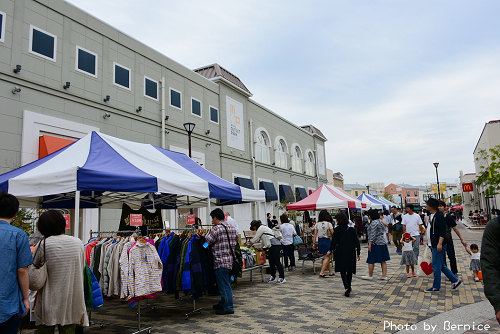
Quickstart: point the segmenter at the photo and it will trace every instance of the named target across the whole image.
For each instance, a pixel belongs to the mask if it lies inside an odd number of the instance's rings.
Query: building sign
[[[244,125],[243,104],[240,103],[229,97],[226,97],[226,103],[227,125],[227,146],[243,151],[245,151],[244,129]]]
[[[443,193],[447,188],[447,184],[445,183],[440,183],[439,185],[440,191],[439,193]],[[437,194],[438,194],[438,192],[437,184],[431,184],[430,186],[432,191]]]
[[[326,175],[326,169],[325,160],[324,149],[323,145],[317,144],[317,152],[318,168],[319,174],[324,175]]]
[[[190,225],[194,225],[195,223],[195,217],[197,216],[193,215],[187,215],[187,223],[185,224]]]
[[[63,214],[63,216],[65,220],[66,224],[65,228],[66,230],[71,229],[71,218],[70,214]]]
[[[464,192],[472,192],[473,190],[473,183],[466,183],[462,184],[463,193]]]
[[[142,214],[130,214],[130,226],[141,226],[143,225]]]

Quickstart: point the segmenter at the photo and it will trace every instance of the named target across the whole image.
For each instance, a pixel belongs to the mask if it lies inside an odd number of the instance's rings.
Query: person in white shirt
[[[390,215],[388,210],[384,210],[383,215],[384,226],[385,224],[387,228],[387,238],[389,246],[391,244],[392,234],[392,229],[391,231],[392,224]]]
[[[424,225],[419,215],[414,212],[414,206],[411,204],[407,204],[406,209],[407,213],[403,217],[402,223],[403,227],[403,233],[409,233],[411,237],[415,238],[417,240],[413,244],[413,250],[418,261],[419,252],[420,238],[420,225]]]
[[[289,218],[285,213],[280,216],[281,225],[279,227],[283,237],[282,236],[281,242],[283,246],[283,250],[285,267],[287,271],[294,271],[296,267],[295,264],[295,259],[294,252],[295,248],[293,242],[293,237],[297,234],[294,226],[289,223]],[[289,264],[289,259],[290,261],[290,267]]]
[[[239,228],[238,223],[228,214],[230,213],[226,213],[227,216],[226,221],[227,223],[235,228],[238,235],[239,235]]]

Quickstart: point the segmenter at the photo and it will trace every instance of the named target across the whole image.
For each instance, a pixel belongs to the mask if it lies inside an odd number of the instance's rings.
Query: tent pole
[[[74,224],[74,236],[77,238],[79,238],[79,232],[80,208],[80,191],[77,190],[75,193],[75,205]]]
[[[211,210],[211,204],[209,196],[207,199],[207,205],[208,203],[207,210],[207,225],[210,221],[211,224],[210,214]]]

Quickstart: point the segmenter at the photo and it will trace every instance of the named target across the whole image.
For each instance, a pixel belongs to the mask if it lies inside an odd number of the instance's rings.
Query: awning
[[[260,181],[259,184],[259,188],[260,190],[264,190],[265,192],[266,201],[273,201],[278,200],[278,197],[273,183],[272,182]]]
[[[352,209],[368,209],[369,205],[354,198],[341,189],[330,185],[322,185],[320,188],[304,199],[293,204],[286,205],[287,210],[297,210],[301,211],[306,210],[339,209],[347,208]],[[281,188],[280,190],[280,196],[281,194]]]
[[[295,192],[296,200],[299,201],[307,197],[308,196],[306,191],[305,188],[300,187],[296,187],[295,190]]]
[[[280,186],[279,184],[279,192],[280,202],[287,202],[291,203],[295,201],[295,198],[292,189],[289,185],[285,185],[281,184]]]
[[[67,146],[76,140],[66,139],[52,136],[44,135],[39,137],[39,159],[57,151],[62,148]]]
[[[239,186],[244,187],[250,189],[255,189],[253,183],[254,182],[250,179],[241,177],[235,177],[234,183]]]

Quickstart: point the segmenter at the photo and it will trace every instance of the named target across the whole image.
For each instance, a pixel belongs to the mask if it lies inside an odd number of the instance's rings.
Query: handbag
[[[231,250],[231,254],[233,259],[232,266],[232,268],[230,272],[233,277],[235,278],[239,276],[241,277],[243,265],[243,262],[240,247],[238,241],[236,244],[234,250],[231,246],[230,240],[228,232],[227,227],[222,224],[221,224],[224,228],[226,232],[228,243]],[[238,258],[235,254],[235,250],[239,250],[238,255],[239,253],[239,257]]]
[[[276,227],[272,229],[273,231],[274,238],[279,239],[277,240],[282,240],[283,236],[281,230],[278,228]]]
[[[299,235],[295,235],[293,238],[293,245],[296,246],[301,245],[303,244],[303,240],[302,239]]]
[[[432,264],[432,256],[430,252],[429,247],[425,247],[424,253],[422,257],[419,257],[419,267],[417,271],[419,276],[424,276],[421,274],[429,275],[433,273]]]
[[[37,252],[41,246],[42,241],[43,243],[43,261],[39,264],[33,264],[28,267],[29,272],[29,289],[33,291],[37,291],[43,288],[46,282],[47,278],[46,255],[46,239],[44,238],[38,245],[33,258],[36,259]]]

